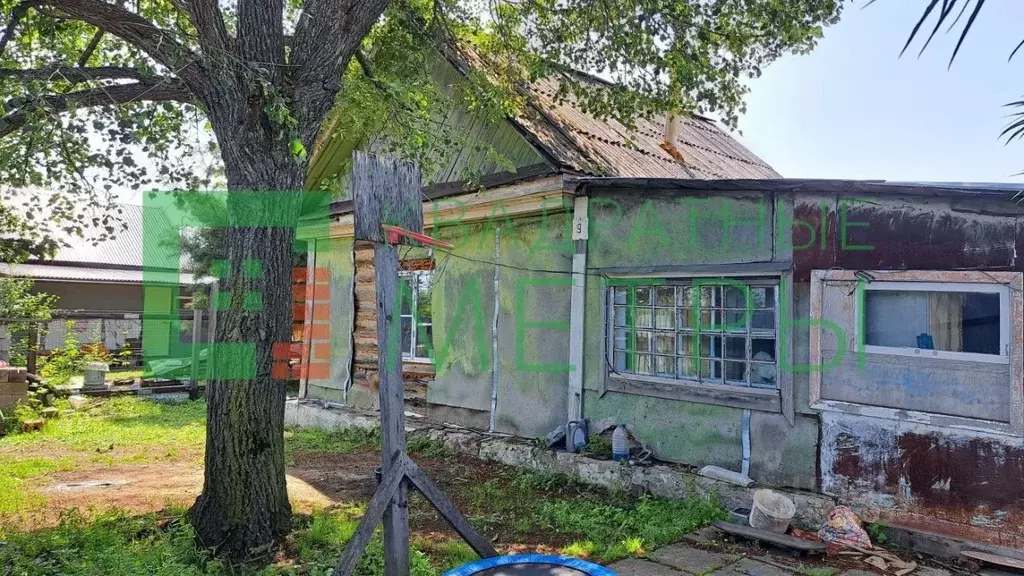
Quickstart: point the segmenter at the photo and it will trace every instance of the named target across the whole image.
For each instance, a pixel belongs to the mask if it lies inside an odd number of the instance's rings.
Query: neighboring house
[[[137,205],[121,204],[110,208],[120,208],[125,230],[116,230],[114,238],[95,243],[88,238],[70,237],[63,238],[68,245],[59,249],[52,260],[32,260],[18,264],[0,264],[0,274],[33,279],[34,290],[59,297],[56,304],[59,318],[49,322],[40,341],[43,352],[62,346],[65,340],[67,319],[73,320],[81,343],[102,343],[107,350],[121,350],[127,345],[138,352],[144,336],[141,317],[144,310],[165,309],[168,314],[181,310],[188,298],[184,295],[192,277],[175,269],[144,266],[144,231],[148,225],[158,231],[169,227],[164,214]],[[155,321],[144,331],[161,340],[167,340],[162,329],[158,331]],[[146,250],[168,251],[168,246],[146,246]],[[144,296],[148,301],[144,309]],[[150,349],[157,351],[163,346]]]
[[[475,135],[488,134],[516,155],[516,172],[485,173],[478,187],[451,183],[455,170],[428,178],[423,208],[426,233],[456,245],[452,251],[402,247],[402,276],[408,287],[401,311],[400,349],[406,373],[426,382],[424,411],[449,423],[526,437],[539,437],[581,416],[596,426],[622,424],[659,459],[698,466],[715,465],[746,472],[760,484],[826,492],[854,505],[869,519],[1013,547],[1024,547],[1024,305],[1022,299],[1024,209],[1012,201],[1016,189],[986,185],[785,180],[707,119],[683,119],[671,154],[663,148],[664,122],[640,121],[634,131],[552,102],[542,84],[535,94],[533,115],[486,128],[466,117],[468,149]],[[309,316],[305,354],[311,366],[329,363],[329,370],[309,370],[301,383],[304,397],[366,408],[377,407],[377,357],[373,246],[353,239],[352,202],[339,200],[332,205],[330,237],[309,236],[309,265],[330,277],[313,292],[313,308],[328,304],[329,314]]]

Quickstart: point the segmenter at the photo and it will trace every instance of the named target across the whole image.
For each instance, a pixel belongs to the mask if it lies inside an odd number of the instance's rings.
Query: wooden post
[[[381,416],[383,474],[388,475],[390,466],[396,466],[401,460],[396,461],[405,451],[404,410],[404,386],[400,354],[391,343],[399,330],[399,319],[394,309],[397,290],[398,250],[396,245],[376,244],[375,249],[378,352],[379,389]],[[408,558],[409,544],[406,482],[402,481],[390,506],[384,514],[384,533],[385,565],[388,575],[403,576],[409,574]]]
[[[385,237],[382,225],[395,225],[414,232],[423,232],[419,166],[400,162],[392,158],[370,156],[357,152],[353,156],[352,175],[356,238],[375,242],[374,252],[377,316],[378,365],[382,442],[382,472],[385,477],[390,476],[392,466],[401,466],[405,450],[404,409],[404,388],[400,350],[395,346],[400,328],[398,314],[395,310],[398,277],[398,248]],[[385,567],[387,576],[408,576],[409,541],[406,482],[403,478],[383,517]]]
[[[405,234],[436,244],[432,239],[421,234],[423,228],[420,192],[420,174],[418,166],[399,162],[392,158],[371,156],[355,151],[352,164],[352,181],[356,239],[374,241],[379,385],[382,444],[382,482],[334,572],[335,576],[352,576],[358,561],[377,523],[384,520],[385,576],[409,576],[409,538],[407,500],[407,481],[413,481],[426,497],[482,557],[497,556],[489,541],[478,534],[441,491],[405,454],[404,399],[401,352],[397,344],[400,327],[400,311],[396,310],[398,291],[398,235],[389,240],[382,226],[398,227]]]
[[[37,374],[37,355],[39,340],[39,334],[37,325],[33,323],[29,325],[27,338],[28,348],[26,352],[26,370],[28,373]]]
[[[214,372],[215,370],[215,362],[214,355],[216,347],[213,343],[216,341],[217,319],[217,303],[219,291],[219,280],[215,280],[210,284],[209,297],[209,313],[208,340],[210,344],[207,348],[207,391],[209,390],[211,381],[217,376]]]
[[[199,364],[200,360],[200,340],[202,333],[202,310],[193,309],[193,320],[190,376],[189,393],[189,398],[195,400],[198,396]]]

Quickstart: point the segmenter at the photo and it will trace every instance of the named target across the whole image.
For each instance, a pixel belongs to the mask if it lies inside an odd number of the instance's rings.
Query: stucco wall
[[[311,363],[329,362],[329,377],[321,378],[319,372],[311,371],[306,394],[310,397],[338,402],[345,401],[345,388],[351,384],[351,374],[353,307],[353,243],[351,238],[317,239],[314,246],[314,267],[327,272],[327,282],[317,282],[314,288],[314,319],[323,316],[322,307],[326,307],[330,321],[328,338],[329,350],[314,345],[311,350]]]
[[[666,274],[700,273],[701,267],[713,266],[725,277],[738,278],[750,273],[751,265],[776,262],[784,269],[791,256],[790,238],[775,233],[774,222],[791,218],[792,206],[788,199],[777,200],[771,195],[754,192],[741,194],[692,195],[640,190],[591,192],[590,211],[591,223],[587,265],[596,273],[588,278],[585,329],[584,415],[593,421],[622,423],[659,459],[699,466],[716,465],[739,471],[742,463],[742,409],[717,405],[604,391],[603,380],[606,376],[604,302],[600,274],[660,277]],[[791,424],[782,413],[752,410],[750,421],[750,476],[764,484],[814,489],[816,485],[818,423],[815,416],[798,414]],[[802,395],[806,398],[806,378]]]

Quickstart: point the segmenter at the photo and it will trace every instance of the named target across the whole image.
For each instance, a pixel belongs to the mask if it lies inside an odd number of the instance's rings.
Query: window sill
[[[832,400],[818,400],[809,406],[814,410],[831,412],[927,425],[955,429],[998,434],[1013,437],[1018,437],[1022,435],[1012,424],[1005,422],[986,420],[926,412],[907,410]]]
[[[776,413],[781,413],[780,394],[778,390],[711,384],[701,384],[653,376],[644,376],[610,373],[607,378],[604,390],[622,393],[714,405]]]

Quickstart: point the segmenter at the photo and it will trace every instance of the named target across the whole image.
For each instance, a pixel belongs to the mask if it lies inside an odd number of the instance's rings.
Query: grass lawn
[[[103,574],[113,576],[143,574],[329,574],[375,489],[373,469],[379,461],[379,436],[376,432],[296,430],[286,431],[289,491],[295,513],[292,532],[283,542],[273,559],[244,566],[229,566],[197,547],[183,513],[201,488],[206,405],[201,401],[165,405],[131,398],[116,398],[48,423],[42,432],[0,438],[0,543],[0,564],[8,574]],[[538,475],[449,453],[438,443],[415,437],[408,442],[411,454],[501,552],[560,552],[606,562],[651,550],[723,516],[721,508],[703,501],[666,501],[585,487],[564,477]],[[416,576],[438,575],[476,557],[428,505],[414,493],[410,499],[410,521],[413,535],[412,568]],[[379,531],[356,573],[371,576],[383,574],[383,556]],[[126,482],[116,487],[77,489],[74,485],[95,480]]]

